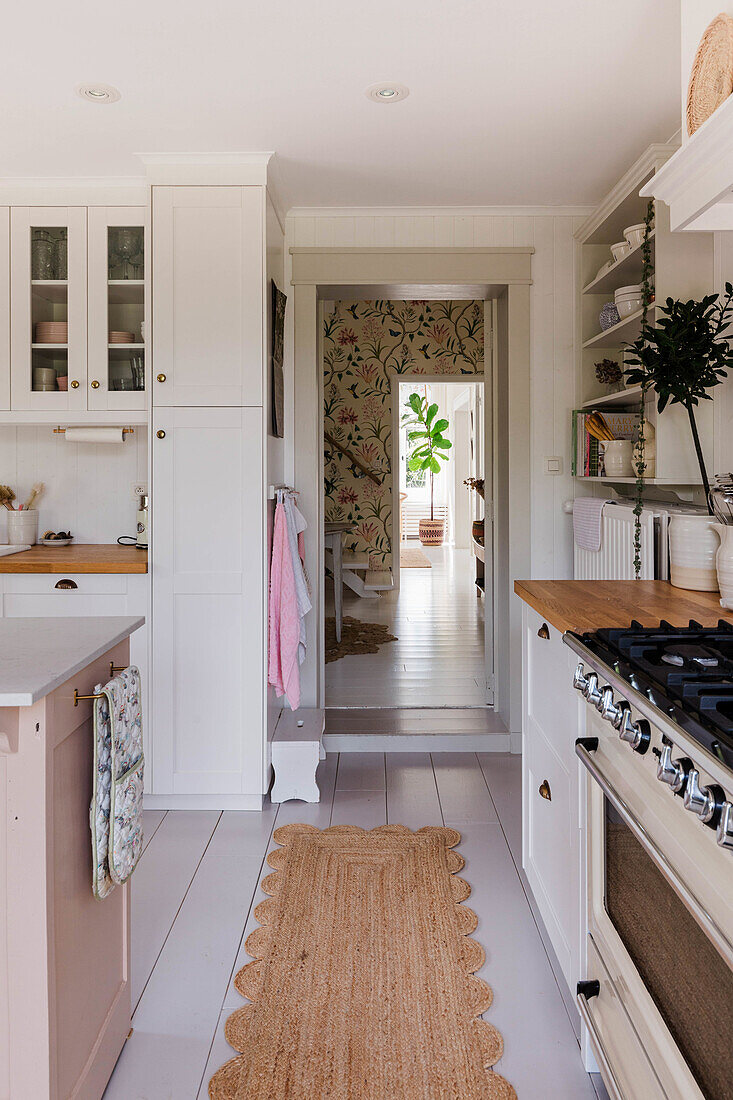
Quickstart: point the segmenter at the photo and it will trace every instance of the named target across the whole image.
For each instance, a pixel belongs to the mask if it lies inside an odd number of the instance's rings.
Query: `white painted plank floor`
[[[225,1019],[243,1001],[232,987],[233,973],[248,960],[242,943],[256,923],[251,911],[264,896],[258,888],[275,826],[301,820],[321,827],[344,822],[370,827],[385,823],[454,825],[463,835],[458,849],[467,861],[462,874],[473,887],[469,904],[480,918],[475,936],[486,948],[487,960],[480,974],[494,989],[494,1003],[486,1016],[503,1034],[506,1052],[497,1067],[514,1085],[520,1100],[596,1100],[607,1095],[599,1080],[583,1072],[572,1009],[560,988],[556,961],[543,938],[519,864],[520,757],[494,753],[380,753],[330,754],[318,769],[323,800],[316,806],[294,801],[277,807],[267,803],[262,813],[146,812],[147,845],[132,881],[132,971],[135,1006],[133,1029],[104,1095],[106,1100],[206,1100],[209,1076],[233,1054],[222,1035]]]
[[[365,621],[384,624],[398,640],[383,645],[376,654],[351,655],[325,665],[326,707],[483,707],[486,702],[486,682],[484,652],[484,600],[475,594],[475,562],[469,550],[446,547],[422,547],[433,566],[429,569],[401,569],[401,589],[381,594],[378,599],[363,599],[344,588],[344,614]],[[332,591],[329,585],[326,614],[332,614]]]

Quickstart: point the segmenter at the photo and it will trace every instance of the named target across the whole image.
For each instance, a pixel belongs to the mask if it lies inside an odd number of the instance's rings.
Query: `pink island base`
[[[100,1100],[130,1028],[129,935],[129,883],[101,901],[93,898],[89,817],[93,755],[91,702],[73,703],[74,688],[84,695],[109,678],[109,664],[127,665],[130,641],[124,640],[32,706],[0,708],[0,1100]]]

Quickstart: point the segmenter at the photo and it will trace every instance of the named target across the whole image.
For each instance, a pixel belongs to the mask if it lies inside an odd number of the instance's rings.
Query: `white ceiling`
[[[3,13],[4,56],[1,71],[0,165],[3,177],[130,176],[143,174],[136,152],[275,150],[282,206],[506,205],[587,203],[599,200],[622,170],[652,141],[665,141],[679,126],[679,5],[677,0],[425,0],[203,0],[101,0],[15,0]],[[73,93],[78,82],[103,81],[120,88],[122,101],[105,106],[84,101]],[[379,105],[364,97],[364,88],[381,79],[403,82],[411,89],[408,100]]]

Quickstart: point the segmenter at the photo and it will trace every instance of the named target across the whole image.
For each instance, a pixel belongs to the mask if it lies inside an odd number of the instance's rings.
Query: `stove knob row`
[[[733,848],[733,804],[725,800],[722,808],[717,828],[716,834],[717,844],[722,847]]]
[[[715,784],[700,787],[700,778],[699,771],[693,767],[689,770],[683,801],[685,808],[699,816],[702,822],[712,828],[717,828],[725,802],[725,795],[723,790]]]
[[[597,707],[601,699],[601,691],[599,687],[598,675],[594,672],[590,672],[586,678],[585,684],[582,690],[583,695],[589,703]]]
[[[578,691],[583,692],[587,683],[584,671],[584,666],[582,662],[579,662],[576,668],[573,678],[573,687]]]
[[[620,739],[630,744],[634,751],[642,755],[647,752],[651,741],[651,730],[647,719],[639,719],[636,723],[631,718],[630,708],[624,710],[622,714],[619,729],[619,735]]]
[[[692,766],[691,761],[686,758],[672,760],[672,755],[673,744],[664,741],[661,750],[655,748],[654,753],[658,756],[657,773],[658,780],[670,786],[674,793],[681,794],[686,786],[688,774]]]

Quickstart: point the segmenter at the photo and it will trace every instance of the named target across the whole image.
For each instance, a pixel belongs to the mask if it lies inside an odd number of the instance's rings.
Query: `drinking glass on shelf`
[[[140,231],[132,227],[118,227],[116,235],[115,248],[115,252],[118,259],[122,262],[123,268],[123,279],[129,279],[129,268],[132,257],[137,255],[141,250]]]
[[[144,256],[142,251],[140,251],[134,256],[133,256],[130,262],[133,273],[133,279],[138,280],[142,280],[144,277]]]
[[[66,280],[68,276],[68,244],[66,231],[62,230],[60,236],[56,242],[55,247],[55,278],[61,280]]]
[[[140,356],[135,356],[130,359],[132,374],[132,390],[141,391],[145,389],[144,363],[144,357]]]
[[[52,280],[55,276],[55,243],[50,233],[45,229],[38,228],[33,230],[31,242],[31,272],[33,280]]]

